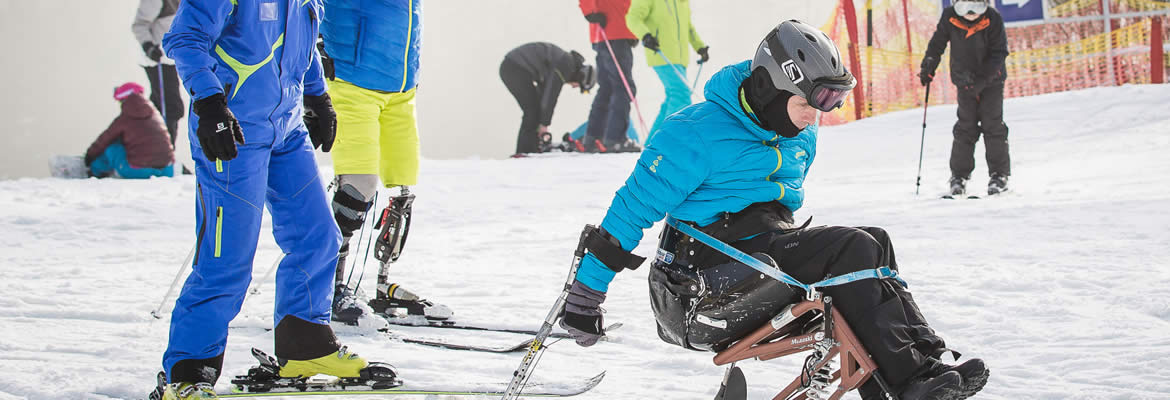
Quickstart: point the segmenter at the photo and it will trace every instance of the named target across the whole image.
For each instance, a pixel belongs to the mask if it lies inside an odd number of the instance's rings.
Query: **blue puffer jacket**
[[[404,92],[415,88],[419,61],[421,25],[421,0],[325,0],[326,11],[321,27],[326,53],[333,59],[336,77],[363,88],[387,92]]]
[[[706,225],[716,221],[722,213],[739,211],[754,203],[777,200],[794,212],[801,207],[804,199],[803,183],[816,154],[817,126],[810,126],[793,138],[785,138],[759,127],[748,115],[739,93],[740,84],[749,76],[750,60],[726,67],[713,76],[705,87],[706,101],[686,108],[668,117],[642,154],[630,177],[617,192],[600,226],[620,241],[624,250],[632,250],[642,238],[643,231],[669,214],[680,220]],[[576,279],[590,288],[605,292],[615,273],[589,254],[582,262]]]
[[[240,123],[248,143],[269,143],[278,141],[303,123],[303,95],[322,95],[325,91],[325,81],[315,44],[318,33],[318,16],[322,14],[320,0],[201,0],[181,2],[170,31],[164,36],[162,45],[169,57],[175,60],[178,72],[194,101],[225,92],[229,107]],[[197,118],[191,118],[193,138]]]

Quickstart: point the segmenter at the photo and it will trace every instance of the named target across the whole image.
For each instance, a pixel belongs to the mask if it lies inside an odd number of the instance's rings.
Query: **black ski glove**
[[[304,104],[305,110],[304,121],[309,133],[310,139],[315,149],[319,148],[324,152],[330,152],[336,135],[337,116],[327,92],[319,96],[304,96]]]
[[[704,46],[706,47],[701,48],[695,51],[701,56],[701,59],[697,62],[700,64],[707,62],[709,59],[709,46]]]
[[[642,42],[643,46],[652,51],[659,51],[659,43],[655,37],[647,32],[642,38]]]
[[[932,81],[939,61],[936,57],[926,56],[921,63],[921,69],[918,75],[923,86],[928,86]]]
[[[606,293],[591,289],[578,281],[574,281],[567,297],[560,324],[574,339],[578,345],[585,347],[593,346],[604,334],[602,312],[599,305],[606,299]]]
[[[321,38],[317,42],[317,46],[321,59],[322,68],[324,77],[331,81],[335,80],[335,71],[333,59],[325,52],[324,42]]]
[[[238,154],[236,143],[244,144],[245,140],[240,125],[228,107],[223,93],[217,93],[211,96],[195,101],[192,106],[195,114],[199,117],[196,134],[204,154],[209,161],[221,160],[228,161],[234,159]]]
[[[596,12],[586,15],[585,14],[585,18],[588,22],[597,24],[604,28],[606,27],[607,23],[607,18],[605,14]]]
[[[150,59],[156,62],[159,62],[163,55],[163,51],[159,45],[151,42],[143,42],[141,45],[145,55]]]

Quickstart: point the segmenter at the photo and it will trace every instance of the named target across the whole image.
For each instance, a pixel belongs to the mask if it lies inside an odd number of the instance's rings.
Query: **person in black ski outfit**
[[[995,195],[1008,190],[1007,183],[1011,173],[1008,139],[1009,130],[1003,119],[1004,84],[1006,77],[1005,59],[1009,55],[1004,23],[1001,15],[984,0],[960,0],[944,10],[921,63],[920,80],[924,86],[931,84],[941,56],[949,42],[951,46],[950,59],[952,81],[958,89],[958,119],[953,129],[953,141],[950,159],[951,178],[949,182],[951,195],[956,196],[966,193],[966,184],[974,167],[975,145],[981,133],[985,141],[986,159],[990,177],[987,190],[988,195]]]
[[[541,152],[541,137],[547,133],[562,86],[566,83],[584,93],[588,93],[596,83],[597,75],[594,67],[585,63],[585,58],[575,51],[566,52],[554,44],[543,42],[533,42],[518,47],[508,52],[501,64],[499,72],[501,79],[522,109],[523,115],[516,146],[516,155]]]
[[[670,115],[644,151],[625,185],[617,191],[598,232],[582,260],[569,291],[560,323],[582,347],[594,344],[604,333],[600,306],[617,271],[638,266],[641,260],[629,253],[643,237],[643,231],[668,215],[688,224],[809,284],[831,277],[882,267],[898,270],[890,237],[882,228],[812,227],[794,225],[793,212],[803,206],[805,177],[817,153],[818,113],[839,109],[857,81],[844,67],[838,49],[826,34],[802,22],[791,20],[777,25],[759,45],[754,58],[724,68],[709,79],[704,92],[707,100]],[[663,232],[649,278],[651,303],[662,340],[687,348],[718,351],[766,323],[792,301],[795,290],[668,227]],[[891,391],[902,400],[946,400],[967,398],[982,389],[989,372],[982,361],[976,358],[952,367],[938,360],[946,352],[944,341],[931,329],[910,292],[894,280],[870,278],[824,288],[878,366]],[[880,397],[881,388],[872,378],[859,389],[865,399]],[[700,317],[719,318],[726,324],[713,323]],[[707,311],[694,307],[712,305]]]

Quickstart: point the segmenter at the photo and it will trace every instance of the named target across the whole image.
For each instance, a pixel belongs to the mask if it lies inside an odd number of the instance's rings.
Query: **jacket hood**
[[[777,133],[760,127],[747,113],[748,106],[740,100],[739,91],[741,85],[750,75],[751,60],[741,62],[725,67],[713,75],[705,86],[704,93],[706,100],[716,104],[723,108],[727,113],[735,117],[747,131],[759,139],[765,141],[772,141],[781,138]],[[811,129],[815,129],[815,125],[810,125],[800,132],[802,134]]]
[[[141,94],[135,93],[123,100],[121,105],[122,113],[124,116],[135,119],[150,119],[157,112],[152,104]]]

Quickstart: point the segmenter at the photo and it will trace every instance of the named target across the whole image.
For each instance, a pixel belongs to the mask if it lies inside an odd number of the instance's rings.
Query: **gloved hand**
[[[939,61],[936,57],[926,56],[921,63],[921,70],[918,76],[923,86],[929,85],[932,81]]]
[[[596,12],[586,15],[585,14],[585,18],[588,22],[597,24],[604,28],[606,27],[607,23],[607,18],[605,14]]]
[[[150,42],[143,42],[141,45],[145,55],[150,59],[156,62],[159,62],[163,55],[163,52],[161,48],[158,44]]]
[[[700,64],[707,62],[709,59],[709,46],[706,46],[695,51],[701,56],[701,59],[697,62]]]
[[[642,38],[642,42],[643,46],[652,51],[659,51],[659,43],[655,37],[647,32]]]
[[[560,326],[566,330],[580,346],[587,347],[594,345],[604,334],[602,312],[599,305],[606,299],[606,293],[591,289],[578,281],[574,281],[570,289],[560,323]]]
[[[314,148],[319,148],[324,152],[330,152],[336,135],[337,121],[337,115],[333,107],[328,92],[318,96],[304,96],[304,105],[305,109],[304,122],[309,132],[309,136]]]
[[[217,93],[211,96],[195,101],[192,106],[195,114],[199,117],[196,134],[204,154],[209,161],[222,160],[226,161],[234,159],[238,154],[236,143],[244,144],[245,142],[242,130],[237,120],[227,106],[224,94]]]
[[[321,58],[322,69],[324,77],[331,81],[335,80],[335,71],[334,62],[325,50],[323,39],[319,39],[316,45]]]

